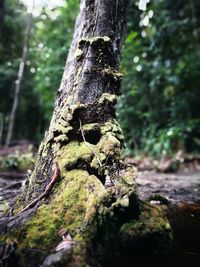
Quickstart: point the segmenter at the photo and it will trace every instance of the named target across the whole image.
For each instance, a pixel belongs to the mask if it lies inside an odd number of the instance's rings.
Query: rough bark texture
[[[50,127],[40,148],[34,172],[28,180],[24,192],[18,199],[13,218],[4,220],[0,229],[4,232],[1,239],[16,236],[27,262],[33,266],[32,255],[37,255],[38,262],[43,262],[42,266],[97,266],[107,257],[115,255],[124,250],[137,245],[137,239],[141,243],[147,237],[149,241],[153,232],[155,244],[154,248],[158,250],[157,242],[164,233],[164,241],[169,240],[170,234],[170,227],[166,220],[162,209],[158,208],[153,209],[140,203],[135,192],[135,169],[124,164],[123,135],[121,129],[115,118],[115,110],[116,98],[119,93],[121,77],[119,70],[120,54],[123,38],[127,1],[121,0],[82,0],[79,15],[77,19],[75,32],[55,106],[54,112]],[[60,175],[53,187],[42,200],[40,196],[46,191],[55,175],[53,168],[54,163],[58,166]],[[51,251],[52,255],[43,260]],[[36,204],[34,199],[40,199]],[[33,202],[34,205],[26,206]]]

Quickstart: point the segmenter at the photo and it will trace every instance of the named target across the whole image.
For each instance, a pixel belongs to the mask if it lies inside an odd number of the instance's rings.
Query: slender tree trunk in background
[[[2,145],[2,141],[3,131],[4,122],[3,121],[3,114],[0,113],[0,147]]]
[[[50,252],[54,253],[45,259],[42,266],[96,266],[107,257],[115,255],[137,244],[136,239],[142,244],[141,239],[151,235],[150,231],[154,232],[154,242],[157,237],[159,241],[163,233],[167,241],[171,231],[166,228],[166,219],[160,217],[161,209],[154,209],[153,218],[150,209],[139,203],[135,188],[135,169],[125,164],[124,155],[124,141],[121,129],[116,120],[115,109],[116,100],[120,87],[121,75],[119,71],[120,53],[123,41],[126,9],[128,1],[122,0],[113,1],[109,0],[82,0],[71,47],[55,105],[55,109],[50,126],[40,147],[34,172],[26,183],[26,187],[23,193],[16,202],[17,206],[14,211],[14,217],[3,219],[0,227],[2,239],[16,237],[30,267],[40,265],[30,261],[38,260],[41,262]],[[38,252],[39,256],[26,256]],[[149,250],[154,248],[150,245]]]
[[[16,118],[16,114],[18,106],[19,100],[19,96],[21,88],[21,84],[23,79],[24,71],[25,66],[28,52],[28,44],[31,32],[32,26],[32,13],[30,13],[29,15],[28,13],[27,24],[27,28],[25,36],[24,44],[23,49],[22,56],[19,67],[16,82],[15,80],[15,85],[14,98],[11,113],[9,123],[8,130],[6,138],[6,146],[9,146],[12,139],[15,122]]]
[[[4,0],[0,0],[0,40],[2,38],[3,34],[3,28],[5,13],[5,1]]]
[[[4,15],[4,0],[0,0],[0,30],[1,28],[1,24],[3,23]]]

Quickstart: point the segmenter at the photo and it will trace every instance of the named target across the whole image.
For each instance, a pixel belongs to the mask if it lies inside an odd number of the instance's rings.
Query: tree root
[[[47,197],[48,195],[52,189],[57,180],[59,179],[60,175],[60,170],[57,162],[55,163],[54,164],[52,169],[53,171],[53,176],[51,178],[50,182],[47,186],[45,190],[39,197],[34,200],[24,208],[17,214],[19,214],[33,207],[41,200]]]

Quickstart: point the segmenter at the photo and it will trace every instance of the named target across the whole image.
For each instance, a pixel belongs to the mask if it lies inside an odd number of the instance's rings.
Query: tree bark
[[[29,15],[28,13],[27,24],[27,28],[25,36],[24,44],[23,49],[22,56],[19,67],[16,82],[15,80],[15,85],[14,98],[11,112],[10,117],[7,135],[6,138],[6,146],[9,146],[13,135],[14,126],[15,124],[16,114],[19,102],[19,96],[21,88],[21,84],[23,79],[24,71],[25,66],[28,52],[28,44],[32,26],[32,13],[30,13]]]
[[[159,240],[162,232],[165,236],[169,237],[170,230],[166,228],[166,220],[160,208],[154,209],[154,217],[153,221],[150,207],[140,204],[135,191],[135,168],[126,165],[124,159],[124,141],[121,129],[116,120],[115,109],[116,100],[120,87],[121,75],[119,71],[120,53],[123,41],[126,9],[129,1],[119,0],[82,0],[71,47],[63,76],[56,100],[54,113],[48,130],[40,147],[34,172],[28,180],[23,194],[17,199],[13,218],[3,220],[1,228],[3,232],[2,239],[13,236],[17,237],[21,250],[27,261],[31,262],[29,255],[37,250],[39,255],[37,259],[44,266],[99,266],[105,258],[115,255],[121,251],[133,246],[138,238],[138,233],[142,234],[144,230],[149,234],[151,228],[156,233]],[[124,240],[128,241],[124,247]],[[43,261],[48,254],[49,256]]]

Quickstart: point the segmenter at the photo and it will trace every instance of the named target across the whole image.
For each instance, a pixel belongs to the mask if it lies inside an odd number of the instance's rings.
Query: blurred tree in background
[[[137,10],[133,1],[132,8],[129,12],[128,30],[128,34],[123,55],[123,67],[125,74],[123,85],[123,94],[119,103],[119,116],[130,152],[135,152],[142,151],[148,154],[156,155],[164,155],[173,153],[180,149],[190,152],[199,151],[200,147],[200,110],[199,106],[200,92],[199,88],[200,80],[200,2],[197,0],[152,0],[148,6],[148,10],[142,13]]]
[[[39,18],[36,19],[35,27],[34,42],[33,40],[32,54],[35,59],[33,66],[35,74],[34,77],[35,92],[39,95],[39,104],[42,109],[46,125],[48,125],[53,112],[54,102],[55,96],[57,92],[63,72],[65,64],[66,56],[70,47],[71,42],[74,29],[75,22],[78,11],[79,5],[80,0],[69,0],[61,7],[56,7],[51,10],[43,8],[42,12]]]
[[[71,42],[75,20],[78,10],[79,0],[69,0],[61,7],[56,7],[51,9],[47,8],[43,8],[41,12],[34,19],[33,33],[29,45],[29,51],[23,80],[19,106],[17,113],[17,119],[15,127],[14,136],[14,140],[23,139],[29,139],[36,142],[40,140],[49,122],[51,114],[53,110],[54,100],[59,84],[65,63],[65,59]],[[4,123],[4,137],[6,133],[14,94],[14,83],[17,76],[17,72],[23,47],[24,36],[26,28],[26,20],[27,16],[25,7],[18,0],[4,0],[4,16],[1,23],[0,50],[0,114],[2,114]]]
[[[198,87],[200,83],[200,2],[196,0],[151,0],[146,11],[142,12],[138,10],[136,1],[131,0],[129,11],[127,35],[123,52],[123,58],[122,69],[124,76],[122,91],[118,106],[118,115],[126,137],[127,149],[128,153],[144,153],[156,156],[168,155],[180,150],[188,152],[198,152],[200,148],[200,116],[199,107],[200,91]],[[59,84],[65,63],[65,59],[70,45],[79,4],[79,0],[68,0],[60,7],[49,8],[45,7],[34,19],[34,26],[25,73],[14,135],[15,141],[24,138],[39,141],[49,121],[53,110],[54,100]],[[13,84],[16,77],[22,49],[25,29],[26,11],[25,7],[16,0],[4,0],[4,10],[0,12],[1,17],[0,48],[0,111],[4,119],[4,136],[7,127],[13,95]]]
[[[18,0],[4,0],[3,11],[2,10],[3,15],[1,19],[0,36],[0,95],[1,93],[0,101],[0,112],[3,118],[4,130],[4,137],[7,130],[8,122],[13,101],[14,93],[14,84],[16,79],[24,42],[24,38],[26,27],[26,20],[27,18],[26,9]],[[15,139],[24,138],[30,138],[33,134],[38,126],[38,118],[40,117],[38,112],[39,108],[37,97],[33,92],[33,77],[29,69],[25,68],[24,78],[22,84],[22,95],[19,108],[17,112],[17,119],[14,133]]]

